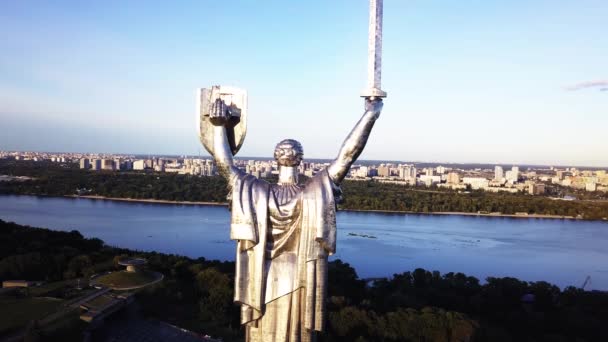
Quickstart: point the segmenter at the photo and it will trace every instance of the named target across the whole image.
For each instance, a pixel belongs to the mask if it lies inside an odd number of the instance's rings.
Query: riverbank
[[[168,200],[146,199],[123,198],[111,197],[100,196],[94,195],[66,195],[62,197],[75,198],[83,198],[97,200],[117,201],[128,202],[144,203],[161,204],[165,204],[194,205],[217,206],[226,206],[229,204],[225,202],[215,202],[193,201],[172,201]],[[47,197],[52,197],[51,195]]]
[[[385,213],[396,214],[412,214],[435,215],[447,215],[470,216],[497,217],[520,218],[556,219],[577,220],[581,220],[583,219],[570,216],[538,214],[529,214],[525,213],[517,214],[487,213],[452,212],[425,212],[403,211],[379,210],[345,209],[339,209],[340,211],[359,212]],[[143,199],[123,198],[109,197],[93,195],[84,195],[80,196],[76,195],[67,195],[63,197],[74,198],[84,198],[96,200],[121,201],[124,202],[145,203],[160,204],[187,205],[218,206],[229,206],[226,202],[221,203],[215,202],[189,201],[175,201],[151,199]]]
[[[347,209],[340,209],[341,211],[358,212],[371,212],[380,213],[403,214],[410,214],[433,215],[445,215],[468,216],[498,217],[517,218],[528,218],[551,219],[579,220],[583,220],[583,219],[570,216],[553,215],[539,214],[529,214],[525,213],[517,214],[488,213],[481,213],[459,212],[425,212],[403,211],[379,210],[369,210]],[[587,220],[590,221],[603,221],[601,220]]]

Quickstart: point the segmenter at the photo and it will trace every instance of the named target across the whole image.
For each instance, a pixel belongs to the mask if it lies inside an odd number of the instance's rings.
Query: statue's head
[[[285,139],[280,142],[276,145],[274,153],[274,157],[277,161],[278,165],[283,166],[298,166],[303,158],[303,150],[302,146],[298,141],[291,139]]]

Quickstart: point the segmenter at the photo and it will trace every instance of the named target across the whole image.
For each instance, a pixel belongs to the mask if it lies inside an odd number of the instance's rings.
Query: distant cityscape
[[[515,165],[509,168],[498,164],[493,168],[441,166],[429,166],[425,162],[426,167],[419,167],[414,163],[378,163],[376,164],[357,164],[352,167],[347,176],[349,180],[369,180],[406,185],[446,188],[456,190],[482,190],[492,192],[528,193],[532,195],[544,195],[550,186],[558,186],[591,192],[597,191],[608,192],[608,170],[594,169],[581,169],[574,167],[526,167],[525,170]],[[142,171],[172,173],[199,176],[214,176],[218,174],[214,162],[211,158],[181,157],[165,157],[110,154],[30,152],[0,151],[0,159],[28,160],[36,162],[77,163],[81,169],[96,171]],[[278,166],[275,160],[245,159],[236,158],[234,163],[240,169],[259,178],[267,178],[278,174]],[[300,174],[311,177],[326,167],[330,162],[302,162],[299,168]],[[10,175],[0,176],[5,178]]]

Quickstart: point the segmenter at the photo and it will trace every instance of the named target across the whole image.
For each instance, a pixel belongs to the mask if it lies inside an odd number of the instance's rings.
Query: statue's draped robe
[[[231,239],[237,241],[235,288],[235,301],[241,305],[241,323],[246,325],[246,341],[310,341],[314,336],[314,331],[322,331],[326,314],[324,302],[327,290],[327,257],[335,252],[336,240],[335,196],[339,190],[324,170],[313,177],[302,187],[295,185],[273,185],[247,174],[239,174],[231,184]]]

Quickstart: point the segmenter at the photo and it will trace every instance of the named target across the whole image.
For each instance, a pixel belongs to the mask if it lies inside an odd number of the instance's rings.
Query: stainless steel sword
[[[367,90],[366,88],[360,96],[368,98],[375,97],[386,97],[387,93],[381,90],[381,73],[382,51],[382,34],[383,12],[383,0],[370,0],[369,32],[368,45],[368,79]]]

